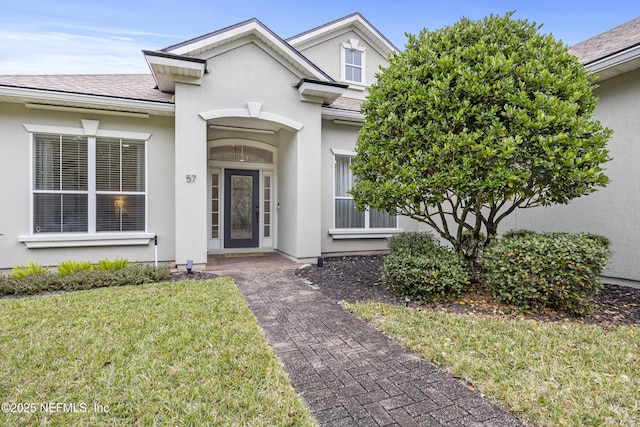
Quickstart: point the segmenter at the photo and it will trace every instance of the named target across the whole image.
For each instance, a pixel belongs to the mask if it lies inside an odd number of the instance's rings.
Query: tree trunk
[[[476,236],[468,234],[465,234],[462,239],[460,246],[459,253],[465,260],[468,263],[472,278],[472,283],[476,283],[480,281],[482,271],[481,266],[478,260],[482,254],[484,249],[485,240],[480,237],[478,231]]]

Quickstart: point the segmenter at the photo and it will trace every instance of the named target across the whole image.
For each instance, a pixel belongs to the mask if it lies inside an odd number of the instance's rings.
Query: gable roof
[[[352,14],[286,39],[288,43],[298,49],[311,46],[322,41],[323,37],[335,33],[353,28],[360,32],[381,55],[385,57],[394,52],[400,51],[379,31],[358,12]]]
[[[233,25],[157,51],[144,51],[145,56],[160,90],[170,92],[174,90],[174,76],[185,77],[199,79],[205,71],[207,55],[214,50],[223,49],[227,45],[246,39],[254,38],[265,44],[278,59],[298,73],[300,78],[305,78],[325,82],[334,82],[333,79],[294,48],[258,20],[254,18],[249,20]],[[202,60],[202,70],[194,72],[197,67],[194,63]]]
[[[296,72],[300,78],[297,88],[302,97],[322,98],[326,106],[330,104],[332,109],[359,112],[359,101],[340,102],[340,97],[347,86],[338,83],[296,49],[291,43],[310,45],[320,42],[321,38],[335,32],[357,30],[377,49],[384,55],[397,51],[396,47],[363,17],[357,12],[291,38],[290,43],[281,38],[258,20],[254,18],[157,51],[143,50],[152,74],[72,75],[0,75],[0,101],[24,103],[34,107],[47,105],[62,109],[86,108],[104,111],[172,115],[174,111],[173,93],[176,81],[198,84],[206,72],[207,59],[216,48],[222,51],[236,46],[245,39],[251,41],[258,40],[276,59]]]
[[[570,53],[578,57],[581,62],[589,69],[598,74],[599,80],[604,80],[626,72],[640,68],[640,17],[632,20],[614,28],[575,45],[570,48]]]

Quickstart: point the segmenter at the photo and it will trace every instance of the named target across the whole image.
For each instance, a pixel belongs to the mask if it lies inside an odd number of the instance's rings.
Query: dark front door
[[[259,246],[259,171],[227,169],[225,173],[225,186],[224,209],[225,213],[224,236],[224,247],[229,248],[247,248]]]

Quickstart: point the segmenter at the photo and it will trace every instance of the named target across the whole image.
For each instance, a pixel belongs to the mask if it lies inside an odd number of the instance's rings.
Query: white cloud
[[[160,33],[136,30],[128,28],[109,27],[90,25],[92,26],[87,25],[75,24],[64,22],[43,22],[42,25],[63,29],[72,30],[79,30],[88,34],[94,33],[109,34],[116,34],[121,36],[142,37],[147,37],[163,39],[183,39],[184,36],[174,34]]]
[[[0,31],[0,74],[73,74],[116,73],[148,73],[149,69],[140,51],[151,48],[131,38],[123,37],[92,36],[71,34],[59,32],[37,33]]]

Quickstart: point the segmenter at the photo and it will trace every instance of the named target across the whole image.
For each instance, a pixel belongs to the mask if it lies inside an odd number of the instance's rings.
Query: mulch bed
[[[593,301],[594,309],[592,313],[582,316],[578,316],[551,310],[541,314],[521,314],[495,304],[489,292],[481,285],[472,286],[462,299],[453,302],[425,303],[414,302],[401,297],[391,295],[380,277],[384,255],[369,255],[367,256],[349,256],[325,258],[323,267],[310,266],[296,270],[296,274],[335,302],[374,301],[418,307],[422,309],[439,310],[460,313],[469,313],[510,318],[524,318],[540,321],[570,321],[588,324],[631,325],[640,325],[640,289],[606,284]]]

